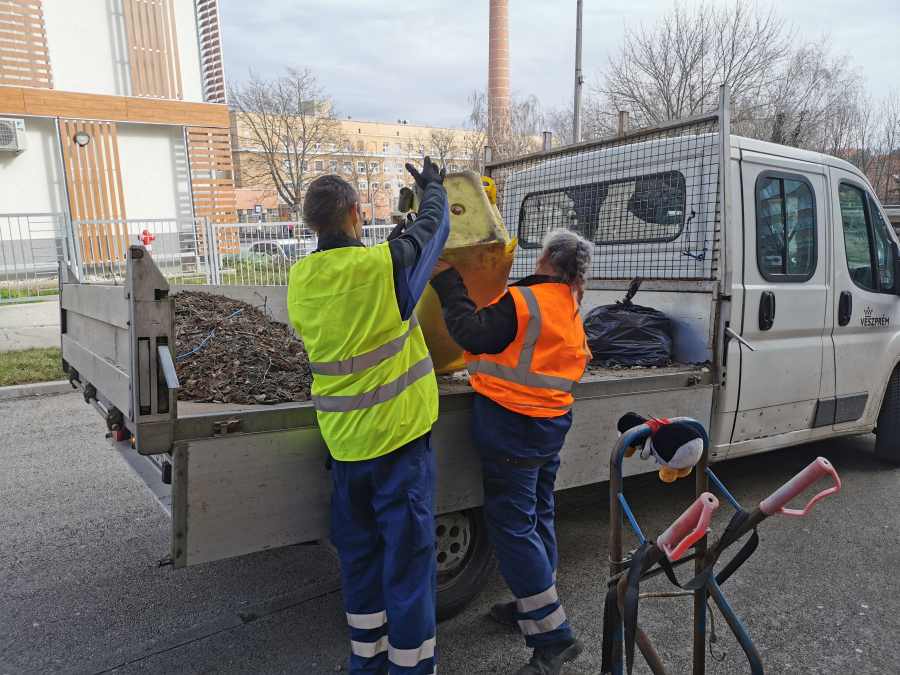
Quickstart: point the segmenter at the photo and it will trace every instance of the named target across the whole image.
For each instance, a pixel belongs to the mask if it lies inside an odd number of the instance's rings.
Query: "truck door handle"
[[[775,297],[774,292],[766,291],[761,294],[759,310],[759,326],[760,330],[768,330],[773,326],[775,315]]]
[[[852,314],[852,294],[848,291],[842,291],[839,298],[838,319],[839,326],[845,326],[849,324]]]

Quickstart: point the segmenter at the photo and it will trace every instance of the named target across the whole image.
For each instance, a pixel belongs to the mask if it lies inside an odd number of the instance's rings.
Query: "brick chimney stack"
[[[490,0],[489,47],[488,116],[488,143],[495,157],[503,156],[510,125],[509,46],[509,21],[508,0]]]

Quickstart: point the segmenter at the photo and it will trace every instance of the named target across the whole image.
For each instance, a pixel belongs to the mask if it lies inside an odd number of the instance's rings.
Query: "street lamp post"
[[[579,143],[582,139],[582,86],[585,78],[582,73],[582,26],[583,0],[577,0],[576,43],[575,68],[574,108],[573,131],[573,143]]]

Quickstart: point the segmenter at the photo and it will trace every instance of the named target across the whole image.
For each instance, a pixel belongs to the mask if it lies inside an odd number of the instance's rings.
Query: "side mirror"
[[[895,295],[900,296],[900,246],[897,242],[891,241],[891,247],[893,267],[894,289]]]

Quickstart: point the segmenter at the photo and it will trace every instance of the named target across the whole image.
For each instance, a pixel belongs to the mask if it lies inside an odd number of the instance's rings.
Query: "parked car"
[[[277,240],[270,240],[253,243],[249,249],[249,253],[255,253],[266,254],[275,258],[285,258],[294,261],[300,257],[300,244],[297,240],[291,239],[281,239]]]

